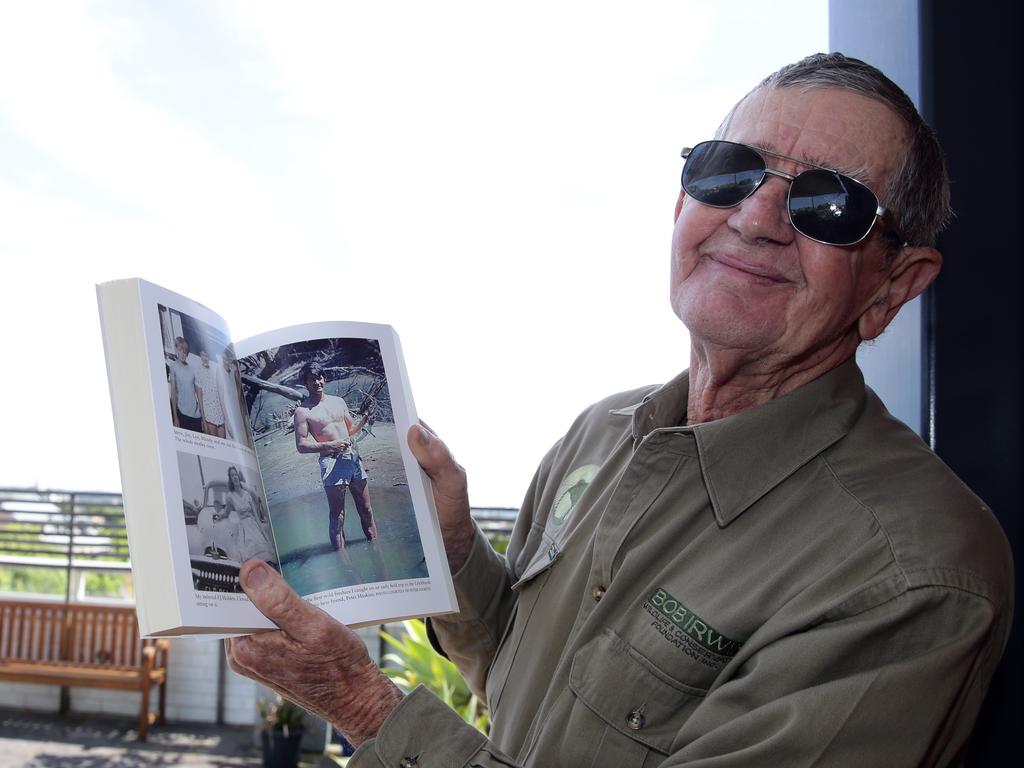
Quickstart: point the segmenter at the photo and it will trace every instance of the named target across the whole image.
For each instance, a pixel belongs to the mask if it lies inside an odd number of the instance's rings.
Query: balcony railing
[[[125,571],[129,570],[128,547],[121,494],[13,489],[0,489],[0,565],[45,567],[65,570],[67,574],[65,599],[70,599],[75,581],[71,576],[74,571]]]
[[[65,600],[75,596],[80,573],[90,571],[126,572],[130,567],[122,498],[121,494],[0,488],[0,566],[44,567],[63,570],[67,572]],[[487,536],[496,541],[509,538],[518,510],[506,508],[474,508],[471,513]]]

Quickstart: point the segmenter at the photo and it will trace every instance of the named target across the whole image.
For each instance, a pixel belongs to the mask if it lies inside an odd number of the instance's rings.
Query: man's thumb
[[[446,445],[433,432],[421,425],[415,425],[410,428],[407,438],[410,448],[417,461],[434,483],[449,481],[448,475],[458,471],[458,466]]]
[[[304,629],[309,626],[310,612],[316,612],[315,608],[301,599],[274,569],[261,560],[251,560],[243,564],[240,573],[240,582],[246,594],[264,615],[281,629],[294,637],[301,637]]]

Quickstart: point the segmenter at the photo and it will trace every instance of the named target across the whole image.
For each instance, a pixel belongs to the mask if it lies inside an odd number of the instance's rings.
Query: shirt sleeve
[[[483,700],[486,675],[497,650],[504,628],[510,617],[517,595],[511,588],[511,576],[503,557],[495,552],[484,534],[478,527],[469,557],[459,572],[452,576],[461,611],[456,614],[428,618],[427,625],[430,639],[435,648],[455,664],[473,692]]]
[[[482,701],[486,701],[485,684],[487,674],[518,599],[518,593],[512,588],[523,565],[532,555],[540,538],[529,535],[534,527],[537,501],[541,496],[549,475],[552,457],[558,448],[557,442],[539,467],[521,507],[505,555],[498,555],[478,526],[470,554],[462,567],[452,578],[460,608],[459,613],[427,618],[428,636],[435,649],[455,664],[471,689]]]
[[[471,768],[516,768],[516,764],[495,747],[485,735],[463,720],[453,711],[421,685],[407,696],[386,720],[376,737],[363,743],[348,764],[350,768],[448,768],[452,766]]]

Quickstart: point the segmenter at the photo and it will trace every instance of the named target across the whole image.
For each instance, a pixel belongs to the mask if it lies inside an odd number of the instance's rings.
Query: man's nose
[[[764,241],[770,241],[788,245],[796,235],[788,215],[788,193],[790,184],[787,180],[776,177],[768,177],[753,194],[738,205],[733,211],[728,220],[729,225],[744,241],[752,244]]]

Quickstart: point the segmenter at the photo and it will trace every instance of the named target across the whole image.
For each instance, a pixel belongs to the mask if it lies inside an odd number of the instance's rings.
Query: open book
[[[254,557],[270,563],[301,596],[343,622],[354,626],[455,611],[457,606],[428,481],[407,447],[406,432],[417,419],[397,336],[389,325],[339,322],[291,326],[232,344],[226,322],[206,307],[143,280],[103,282],[97,289],[112,402],[140,632],[144,637],[247,633],[273,627],[241,591],[238,579],[240,564]]]

